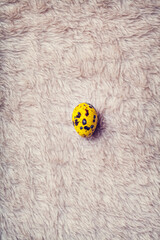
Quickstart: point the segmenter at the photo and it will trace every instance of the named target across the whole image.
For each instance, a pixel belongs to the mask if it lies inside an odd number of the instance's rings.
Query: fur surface
[[[1,160],[0,177],[1,181],[0,192],[0,216],[1,240],[113,240],[128,239],[139,240],[160,239],[159,197],[158,193],[159,189],[160,131],[160,83],[159,79],[160,69],[160,1],[150,0],[120,0],[67,1],[45,0],[0,0],[1,15],[1,67],[0,71],[1,85]],[[89,102],[95,107],[99,114],[99,126],[93,137],[89,140],[79,138],[72,125],[71,118],[74,107],[81,102]]]

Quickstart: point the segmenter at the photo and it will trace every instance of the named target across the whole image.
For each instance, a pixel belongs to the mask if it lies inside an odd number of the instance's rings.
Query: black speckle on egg
[[[95,120],[92,121],[95,122]]]
[[[79,122],[78,121],[76,118],[75,123],[76,127],[77,126]]]
[[[87,122],[86,119],[83,119],[82,123],[84,126]]]
[[[81,117],[81,113],[79,112],[78,112],[75,118],[80,118]]]
[[[80,129],[82,130],[83,128],[81,125]]]
[[[91,125],[91,129],[94,128],[94,125]]]
[[[86,109],[85,108],[86,114],[85,112],[85,116],[88,116],[89,115],[89,111]]]
[[[85,103],[88,104],[90,108],[95,108],[89,103]]]
[[[90,127],[86,126],[85,125],[84,129],[89,130],[90,130]]]
[[[94,115],[94,120],[96,117],[96,115]]]

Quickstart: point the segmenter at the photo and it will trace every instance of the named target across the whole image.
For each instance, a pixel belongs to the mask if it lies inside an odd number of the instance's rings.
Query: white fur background
[[[124,240],[160,240],[159,191],[160,176],[158,171],[160,158],[160,79],[160,1],[150,0],[121,0],[63,1],[49,0],[0,0],[1,40],[1,66],[0,70],[1,86],[1,144],[0,185],[0,226],[1,240]],[[74,107],[81,102],[88,102],[95,106],[99,114],[99,124],[97,131],[91,139],[87,140],[79,137],[72,126],[71,117]]]

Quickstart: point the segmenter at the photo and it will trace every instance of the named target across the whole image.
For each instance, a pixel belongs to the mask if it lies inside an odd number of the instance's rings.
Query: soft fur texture
[[[1,36],[1,67],[0,71],[1,83],[1,143],[2,149],[0,174],[1,184],[0,188],[1,240],[112,240],[129,239],[137,240],[160,239],[159,233],[160,229],[158,185],[160,180],[158,170],[160,157],[159,153],[160,139],[159,127],[160,119],[160,87],[159,83],[160,55],[159,47],[160,39],[160,2],[153,0],[119,0],[63,1],[49,0],[0,0]],[[92,138],[88,140],[79,137],[72,126],[71,117],[74,107],[81,102],[89,102],[97,109],[99,116],[99,125],[96,132]]]

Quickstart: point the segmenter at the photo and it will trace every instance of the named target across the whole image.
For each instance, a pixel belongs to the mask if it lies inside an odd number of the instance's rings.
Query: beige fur
[[[1,67],[0,71],[1,85],[1,143],[2,149],[0,175],[1,182],[0,189],[1,240],[143,240],[160,239],[160,229],[158,185],[160,180],[158,171],[160,158],[160,106],[159,102],[160,98],[160,53],[159,49],[160,37],[160,2],[155,0],[106,0],[74,1],[61,0],[0,0],[1,34]],[[88,102],[95,106],[99,114],[99,125],[97,131],[91,139],[87,140],[79,137],[72,126],[71,117],[74,108],[79,102]]]

